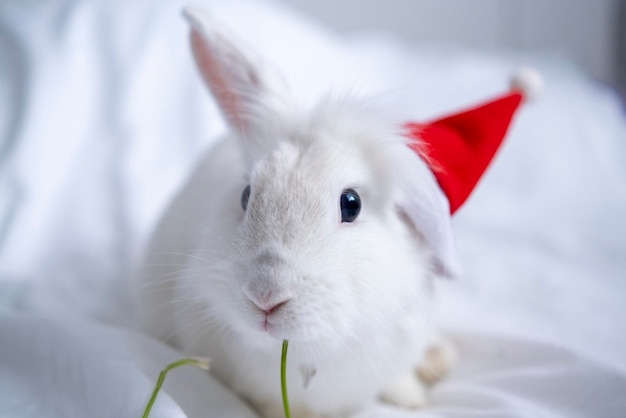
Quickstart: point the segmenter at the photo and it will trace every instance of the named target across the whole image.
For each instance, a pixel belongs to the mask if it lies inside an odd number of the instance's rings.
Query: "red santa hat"
[[[510,92],[501,97],[473,108],[427,123],[410,122],[405,125],[407,137],[416,140],[408,145],[424,159],[433,173],[440,187],[448,199],[450,212],[453,215],[467,199],[489,165],[504,139],[512,119],[520,104],[538,94],[542,84],[540,76],[534,71],[526,69],[521,71],[513,78]]]

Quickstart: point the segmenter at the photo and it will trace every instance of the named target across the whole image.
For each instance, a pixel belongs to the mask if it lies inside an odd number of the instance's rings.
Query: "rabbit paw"
[[[427,386],[433,385],[447,375],[456,363],[457,359],[457,353],[456,349],[450,341],[444,339],[440,339],[426,350],[422,362],[413,372],[406,375],[397,381],[381,394],[381,399],[390,404],[409,409],[417,409],[423,407],[427,404]]]
[[[421,364],[417,368],[417,373],[422,382],[429,386],[439,381],[447,375],[456,363],[458,355],[455,347],[450,341],[442,339],[427,349]]]
[[[262,418],[284,418],[285,416],[284,410],[282,404],[269,403],[258,404],[257,409]],[[291,418],[319,418],[313,413],[305,408],[291,408]]]
[[[426,403],[426,393],[424,385],[413,372],[399,379],[381,394],[381,399],[385,402],[397,406],[409,409],[415,409],[422,408]]]

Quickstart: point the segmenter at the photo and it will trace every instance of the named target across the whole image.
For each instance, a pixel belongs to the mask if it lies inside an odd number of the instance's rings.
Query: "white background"
[[[330,26],[343,32],[352,32],[375,29],[389,31],[411,43],[426,44],[445,44],[484,49],[510,49],[527,52],[554,53],[569,58],[594,78],[611,84],[616,82],[618,75],[617,63],[618,35],[618,0],[426,0],[285,0]]]

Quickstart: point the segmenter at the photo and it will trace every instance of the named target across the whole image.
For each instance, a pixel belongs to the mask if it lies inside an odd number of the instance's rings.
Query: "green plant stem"
[[[281,384],[283,403],[286,418],[291,418],[288,398],[286,376],[286,368],[288,345],[288,340],[283,340],[282,348],[281,363]]]
[[[167,373],[173,369],[183,366],[187,365],[191,365],[197,367],[208,370],[208,361],[204,359],[192,358],[184,358],[168,365],[160,372],[155,388],[150,399],[142,417],[143,418],[148,418],[151,411],[152,407],[163,384]]]

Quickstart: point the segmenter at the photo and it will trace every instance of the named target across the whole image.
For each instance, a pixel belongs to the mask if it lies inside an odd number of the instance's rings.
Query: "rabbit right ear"
[[[244,54],[219,32],[207,13],[195,7],[186,7],[183,12],[191,27],[190,39],[193,52],[198,68],[206,84],[214,96],[220,109],[230,126],[244,138],[250,130],[254,119],[252,115],[258,112],[258,105],[266,91],[266,87],[263,83],[257,68],[248,60]]]
[[[449,202],[437,182],[432,172],[423,160],[412,151],[406,152],[408,148],[403,148],[398,157],[396,168],[400,170],[401,176],[399,183],[401,192],[397,204],[401,212],[411,223],[427,243],[433,253],[435,270],[439,276],[452,278],[460,275],[461,271],[453,236]]]

